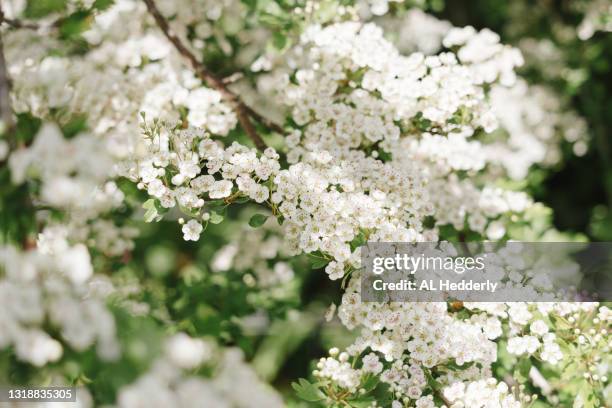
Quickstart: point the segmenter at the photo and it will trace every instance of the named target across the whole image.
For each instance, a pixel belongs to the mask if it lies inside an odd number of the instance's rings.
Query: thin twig
[[[246,133],[251,139],[259,150],[264,150],[267,146],[256,130],[250,119],[250,117],[267,127],[276,132],[283,133],[282,127],[265,118],[246,105],[239,96],[230,90],[223,81],[207,69],[205,65],[197,59],[195,55],[186,47],[178,36],[173,32],[164,16],[161,13],[153,0],[143,0],[149,11],[164,34],[182,56],[187,59],[199,78],[209,86],[220,92],[225,100],[232,104],[237,116],[239,122]]]
[[[247,105],[243,104],[248,114],[256,120],[265,126],[274,131],[282,135],[285,133],[284,129],[279,125],[270,119],[263,116],[257,112]]]
[[[23,28],[33,30],[37,30],[41,27],[38,24],[30,22],[25,22],[21,20],[17,19],[6,18],[3,14],[1,17],[0,15],[0,24],[5,23],[11,27],[17,29],[21,29]]]
[[[28,21],[24,21],[19,19],[11,18],[7,18],[2,9],[0,7],[0,24],[6,23],[9,26],[14,29],[25,29],[34,30],[47,29],[47,30],[59,27],[63,21],[62,16],[49,24],[43,25],[34,22]]]
[[[435,394],[442,400],[446,407],[450,407],[454,404],[448,400],[443,394],[442,392],[438,390],[434,390]]]
[[[235,107],[236,112],[238,120],[246,133],[252,140],[257,148],[262,151],[266,149],[267,145],[259,135],[251,122],[247,111],[245,107],[242,103],[237,103]]]
[[[260,123],[272,130],[280,134],[284,134],[284,129],[279,125],[273,121],[263,116],[257,112],[245,103],[243,103],[247,114]],[[236,82],[244,77],[244,74],[240,72],[236,72],[222,79],[223,84],[227,86],[231,84]]]

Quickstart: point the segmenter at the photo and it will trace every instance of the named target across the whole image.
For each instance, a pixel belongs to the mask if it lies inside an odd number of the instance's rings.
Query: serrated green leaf
[[[251,227],[256,228],[257,228],[263,225],[266,221],[268,217],[269,216],[267,216],[263,214],[254,214],[250,219],[248,223]]]
[[[224,218],[224,216],[218,212],[214,211],[211,211],[210,213],[210,217],[209,222],[213,224],[218,224],[222,222]]]
[[[149,223],[154,221],[157,220],[158,216],[157,205],[156,207],[155,199],[150,199],[144,202],[142,206],[146,211],[144,217],[145,222]]]
[[[152,198],[144,202],[142,206],[146,211],[144,218],[145,222],[153,222],[153,221],[157,222],[161,220],[163,215],[168,212],[168,209],[162,206],[159,200]]]
[[[298,397],[306,401],[312,402],[316,402],[325,399],[324,393],[314,384],[312,384],[305,379],[301,378],[298,383],[294,382],[292,383],[292,387],[296,392]]]

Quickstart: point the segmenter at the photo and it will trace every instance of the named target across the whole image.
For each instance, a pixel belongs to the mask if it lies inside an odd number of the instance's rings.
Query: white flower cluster
[[[531,203],[526,195],[497,189],[488,183],[504,151],[523,155],[525,141],[547,145],[551,128],[531,130],[539,124],[526,115],[537,112],[521,110],[512,117],[500,115],[495,103],[525,91],[524,84],[515,80],[514,68],[523,62],[518,51],[499,44],[499,36],[487,30],[476,32],[473,28],[451,29],[442,44],[456,52],[427,57],[420,53],[402,56],[374,24],[342,23],[307,29],[296,52],[297,69],[279,78],[285,104],[290,107],[293,120],[298,126],[287,138],[289,168],[281,170],[277,154],[269,148],[262,155],[237,143],[226,148],[206,132],[224,136],[237,122],[216,91],[187,84],[175,73],[144,96],[138,110],[143,112],[144,153],[136,150],[137,161],[124,171],[165,208],[179,207],[193,218],[182,226],[185,240],[198,240],[214,206],[219,200],[227,204],[242,196],[267,205],[283,220],[287,242],[294,253],[318,251],[332,260],[326,269],[332,279],[342,278],[348,269],[358,264],[358,251],[351,251],[351,242],[361,234],[370,240],[411,242],[437,239],[437,230],[423,227],[423,219],[432,215],[438,225],[450,224],[462,231],[464,225],[493,239],[503,238],[506,229],[498,217],[525,211]],[[510,406],[515,403],[500,386],[480,380],[492,376],[490,367],[497,357],[497,340],[502,334],[502,322],[516,320],[521,307],[500,304],[501,310],[475,314],[463,321],[443,303],[376,305],[361,304],[353,277],[338,314],[348,328],[364,327],[361,337],[344,353],[321,360],[316,375],[355,391],[365,373],[379,375],[397,393],[424,407],[433,403],[423,371],[452,362],[469,368],[438,377],[442,384],[459,384]],[[560,360],[560,348],[551,336],[543,332],[540,358],[553,363]],[[532,164],[549,161],[536,149],[526,162],[501,165],[516,178]],[[493,144],[481,142],[477,135],[494,131],[499,120],[509,133],[509,141]],[[218,270],[226,270],[234,261],[236,246],[224,247],[214,262]],[[536,351],[532,340],[516,337],[509,346],[511,352]],[[361,368],[353,368],[347,360],[369,350]],[[183,107],[188,109],[184,119],[172,114]],[[542,331],[541,324],[534,321],[534,333]],[[465,397],[457,389],[453,402]],[[123,62],[129,66],[138,66],[143,61]],[[166,55],[146,56],[154,61]],[[463,178],[462,171],[478,177]]]
[[[102,218],[104,214],[123,204],[123,196],[112,180],[118,175],[129,175],[131,162],[125,160],[139,153],[139,114],[175,122],[180,120],[179,110],[186,110],[185,120],[192,126],[204,128],[217,135],[226,135],[236,124],[236,116],[227,104],[222,103],[220,93],[204,87],[182,63],[181,57],[148,18],[144,3],[131,0],[122,0],[95,17],[91,26],[84,34],[92,49],[81,56],[59,57],[48,51],[63,46],[58,41],[27,30],[10,32],[5,39],[9,73],[14,80],[12,92],[13,106],[17,112],[28,112],[39,117],[64,124],[86,115],[90,133],[66,141],[54,125],[44,125],[32,146],[12,155],[11,166],[14,182],[22,182],[28,171],[36,171],[43,179],[42,199],[49,205],[71,210],[69,221],[71,239],[93,245],[107,254],[118,255],[132,248],[133,229],[115,226]],[[211,21],[219,20],[221,11],[240,7],[239,2],[228,2],[224,5],[214,2],[187,2],[199,4],[198,9]],[[186,20],[193,21],[192,7],[182,8],[172,2],[162,2],[161,7],[168,13],[182,13],[172,26],[185,27]],[[79,206],[79,211],[75,214],[73,206]]]
[[[400,4],[404,2],[404,0],[359,0],[357,5],[358,11],[359,9],[361,15],[366,18],[372,15],[377,16],[381,16],[389,12],[389,10],[393,3]]]
[[[361,301],[359,288],[361,280],[353,278],[350,283],[338,309],[338,315],[343,324],[351,330],[362,327],[361,335],[347,351],[353,356],[358,355],[367,349],[382,353],[387,361],[402,360],[408,353],[413,361],[429,368],[453,360],[459,365],[477,361],[486,366],[496,361],[497,345],[492,341],[501,335],[499,322],[487,318],[479,317],[471,321],[456,320],[453,313],[448,312],[446,302],[418,303],[409,302],[385,304]]]
[[[305,50],[303,67],[295,73],[296,85],[281,83],[287,104],[292,107],[292,118],[300,125],[308,124],[304,137],[304,147],[312,149],[317,142],[319,149],[328,148],[331,135],[341,146],[337,149],[357,147],[380,142],[383,150],[390,151],[401,134],[400,124],[408,125],[415,117],[430,121],[425,127],[446,133],[453,132],[470,136],[476,127],[495,128],[495,120],[484,100],[483,82],[493,83],[502,73],[507,76],[520,61],[507,62],[506,49],[498,43],[488,45],[487,57],[481,61],[469,57],[469,42],[461,47],[458,54],[446,53],[427,57],[417,52],[407,57],[400,55],[394,46],[383,38],[383,31],[377,25],[348,22],[325,27],[313,26],[306,30],[301,41]],[[315,138],[317,126],[321,127],[329,133]],[[462,45],[459,39],[447,37],[452,45]],[[457,115],[468,116],[470,121],[463,123]],[[474,40],[483,34],[472,34]],[[312,126],[314,135],[307,133]],[[465,62],[460,58],[465,53]]]
[[[363,231],[370,231],[370,240],[413,242],[429,238],[435,240],[436,234],[432,231],[423,233],[423,227],[420,220],[425,216],[432,213],[433,209],[428,203],[424,180],[415,169],[407,168],[365,157],[351,161],[335,162],[329,154],[311,155],[314,159],[312,164],[299,163],[281,171],[275,179],[277,190],[273,193],[272,201],[279,204],[278,208],[285,220],[285,236],[298,252],[309,253],[319,251],[328,254],[335,259],[326,269],[332,279],[343,278],[347,264],[355,264],[358,258],[358,252],[351,252],[350,243]]]
[[[224,246],[216,252],[211,261],[211,269],[215,272],[223,272],[231,269],[245,273],[243,280],[249,286],[256,286],[262,288],[270,288],[291,282],[294,276],[294,270],[287,261],[291,253],[289,245],[282,235],[282,229],[274,218],[270,217],[260,228],[254,229],[250,227],[240,228],[238,236],[231,240],[229,244]]]
[[[463,399],[475,396],[480,388],[498,403],[489,406],[514,406],[515,400],[507,398],[507,386],[482,380],[492,377],[492,364],[497,361],[500,342],[507,342],[506,351],[512,355],[535,356],[542,361],[556,365],[576,358],[571,349],[563,348],[568,335],[577,339],[582,354],[580,361],[594,359],[592,370],[598,373],[607,365],[606,353],[610,346],[610,313],[608,308],[597,303],[545,302],[530,303],[520,302],[449,303],[445,302],[362,302],[360,272],[354,271],[338,310],[338,318],[350,330],[358,330],[360,335],[348,348],[337,357],[338,351],[334,350],[330,357],[321,360],[314,374],[352,393],[357,392],[367,374],[378,375],[381,381],[390,385],[390,390],[404,402],[428,404],[423,398],[430,396],[431,388],[424,371],[449,390],[448,399],[458,406],[481,406]],[[537,256],[537,252],[523,251],[521,258],[510,248],[498,254],[498,272],[507,271],[510,286],[526,280],[532,282],[534,290],[550,290],[551,281],[543,278],[537,267],[528,269],[527,265],[539,265],[549,270],[555,269],[549,265],[543,266],[547,258],[527,260],[526,257]],[[568,280],[576,270],[569,265],[563,266],[556,260],[558,273]],[[586,323],[586,319],[592,319],[593,323],[588,331],[582,332],[577,325]],[[596,380],[605,381],[605,373],[595,375]],[[559,326],[559,321],[566,321],[568,326]]]
[[[546,81],[564,78],[568,73],[568,65],[562,49],[549,38],[543,39],[527,37],[523,37],[517,44],[525,58],[526,63],[526,67],[536,69]]]
[[[356,391],[359,384],[360,384],[361,370],[354,369],[348,361],[348,354],[342,353],[337,359],[333,357],[321,358],[317,365],[317,369],[313,372],[315,376],[332,380],[333,382],[346,389]]]
[[[99,250],[110,255],[118,255],[132,248],[133,230],[116,226],[110,222],[101,222],[106,214],[123,205],[124,196],[113,180],[114,176],[115,152],[122,151],[125,144],[116,142],[125,138],[114,133],[118,112],[129,106],[116,92],[118,84],[123,80],[118,70],[109,70],[103,76],[91,61],[46,56],[44,52],[58,46],[50,39],[41,41],[37,34],[21,30],[10,34],[7,38],[7,52],[10,57],[9,72],[15,80],[12,94],[14,107],[17,112],[28,112],[45,120],[31,146],[14,151],[9,161],[13,182],[20,184],[27,178],[41,180],[40,198],[41,204],[68,212],[67,222],[72,240],[91,244],[94,238]],[[91,131],[79,134],[68,140],[53,122],[65,124],[87,114]],[[93,235],[121,237],[119,241],[107,241],[107,245]]]
[[[433,16],[417,8],[410,8],[400,19],[393,16],[386,16],[376,21],[384,28],[391,41],[397,46],[398,50],[404,54],[418,51],[428,55],[434,54],[440,50],[442,46],[442,41],[452,26],[450,22],[444,20],[440,20]]]
[[[440,225],[451,223],[461,230],[467,217],[471,229],[484,233],[489,221],[505,214],[522,212],[531,204],[525,195],[488,187],[483,189],[468,179],[459,179],[453,171],[481,171],[485,165],[484,158],[479,160],[480,144],[469,140],[477,128],[494,129],[495,120],[485,99],[484,82],[510,76],[508,69],[509,51],[485,34],[469,32],[454,35],[453,45],[486,40],[491,49],[486,59],[475,60],[466,53],[467,65],[461,65],[452,53],[426,57],[418,53],[404,58],[383,38],[381,29],[371,24],[339,23],[324,28],[314,25],[302,36],[303,66],[295,72],[296,84],[291,84],[287,75],[281,84],[286,102],[292,109],[293,119],[304,129],[295,131],[287,137],[289,168],[281,171],[275,153],[269,149],[259,158],[254,151],[235,144],[225,149],[204,132],[191,128],[184,129],[157,121],[143,126],[147,153],[130,170],[131,176],[167,209],[178,205],[196,219],[182,226],[186,240],[197,240],[204,228],[200,221],[207,221],[206,201],[224,198],[228,202],[238,194],[247,196],[259,203],[266,202],[286,220],[286,236],[296,253],[321,251],[335,260],[326,269],[333,279],[341,278],[356,256],[350,249],[350,242],[365,231],[369,240],[404,241],[437,240],[436,230],[426,230],[422,224],[425,217],[433,215]]]
[[[456,383],[451,386],[444,389],[443,393],[447,400],[452,404],[449,408],[461,408],[465,407],[482,408],[488,407],[511,408],[522,408],[521,402],[516,400],[509,392],[509,388],[507,384],[503,382],[498,382],[495,378],[490,378],[467,383]]]
[[[53,124],[44,124],[34,138],[34,142],[31,146],[14,151],[10,156],[9,163],[13,183],[20,184],[27,179],[38,178],[42,182],[41,199],[44,203],[61,209],[82,206],[84,211],[101,212],[120,204],[123,199],[123,195],[112,183],[105,191],[96,189],[104,181],[112,162],[108,156],[104,154],[104,149],[99,140],[88,134],[80,134],[69,140],[65,139],[59,128]],[[97,160],[90,160],[95,156]],[[109,195],[103,194],[108,191]]]
[[[577,28],[577,35],[580,40],[589,40],[597,31],[608,32],[612,32],[612,5],[609,1],[603,0],[592,0],[594,1],[581,2],[577,2],[577,8],[583,9],[584,16],[583,19]]]
[[[199,406],[204,402],[207,406],[246,408],[258,406],[273,407],[283,407],[282,399],[277,394],[260,381],[250,367],[244,363],[242,352],[238,349],[224,349],[220,357],[218,351],[213,359],[213,346],[203,340],[191,338],[182,332],[169,338],[167,342],[165,356],[154,362],[150,370],[130,385],[123,387],[118,393],[118,407],[129,408],[140,406],[154,407],[190,407]],[[204,366],[214,366],[215,376],[210,378],[186,375],[185,371]]]
[[[106,360],[116,359],[119,355],[119,346],[115,337],[115,322],[113,316],[106,308],[104,298],[91,289],[93,271],[88,250],[81,244],[71,246],[64,240],[53,240],[52,245],[43,244],[39,250],[20,251],[10,245],[0,248],[0,348],[14,347],[17,358],[37,366],[41,366],[59,360],[63,353],[63,342],[74,350],[83,351],[95,343],[99,357]],[[55,338],[45,330],[49,328],[57,329],[60,337]]]
[[[138,183],[139,188],[146,189],[149,194],[157,199],[163,208],[172,208],[177,205],[191,215],[204,222],[209,221],[210,213],[206,211],[206,202],[223,199],[228,203],[242,194],[259,203],[267,202],[270,198],[270,183],[272,176],[279,171],[278,154],[270,147],[259,157],[256,151],[236,143],[227,148],[213,139],[205,131],[195,128],[182,129],[156,121],[151,127],[143,123],[144,143],[147,152],[129,169],[129,176]],[[203,228],[199,221],[192,219],[183,226],[185,240],[198,240]]]
[[[333,279],[341,278],[351,254],[349,243],[364,230],[369,240],[403,241],[436,240],[436,231],[423,229],[422,220],[432,214],[439,225],[450,223],[462,230],[466,219],[473,230],[484,233],[490,220],[508,213],[521,213],[531,204],[525,195],[477,185],[474,180],[458,177],[455,173],[462,171],[478,172],[485,168],[486,156],[480,142],[470,140],[477,129],[492,131],[496,125],[495,117],[486,100],[484,83],[509,82],[514,78],[512,69],[522,61],[517,51],[499,44],[497,37],[488,32],[476,33],[472,28],[450,32],[447,46],[459,46],[459,60],[452,52],[426,57],[419,53],[404,57],[382,36],[382,31],[376,25],[347,22],[324,27],[314,26],[306,30],[296,51],[296,59],[301,62],[296,71],[279,75],[280,90],[295,122],[301,127],[286,138],[289,162],[294,164],[275,178],[276,191],[271,198],[287,221],[287,235],[302,252],[322,251],[334,258],[327,269]],[[478,59],[472,48],[477,45],[486,50]]]
[[[555,365],[565,357],[557,340],[557,334],[549,328],[548,324],[538,316],[546,317],[550,314],[575,321],[577,317],[580,318],[585,314],[595,311],[598,307],[597,303],[539,303],[535,304],[535,308],[529,307],[525,304],[510,304],[508,312],[510,328],[507,349],[509,353],[517,355],[533,355],[537,353],[541,359]],[[606,346],[609,340],[609,322],[604,318],[599,318],[595,325],[600,326],[601,330],[593,329],[587,333],[581,334],[578,343],[595,349]],[[599,316],[604,315],[607,308],[603,307],[599,309]]]
[[[252,24],[251,19],[247,18],[247,8],[244,3],[239,0],[164,0],[155,2],[162,14],[167,18],[172,29],[196,54],[205,49],[211,42],[218,46],[225,56],[233,56],[237,64],[244,67],[249,66],[266,47],[266,42],[270,35],[270,31],[258,24]]]
[[[586,140],[587,132],[585,121],[572,111],[564,110],[559,98],[546,87],[538,86],[529,86],[524,80],[520,80],[511,88],[496,86],[490,92],[491,104],[500,123],[500,133],[507,134],[507,141],[502,136],[496,141],[484,146],[488,162],[492,165],[502,166],[510,177],[517,180],[525,178],[531,166],[535,164],[550,166],[559,162],[562,156],[560,143],[565,142],[572,144],[574,153],[579,156],[585,155],[587,148]]]
[[[460,47],[457,52],[458,59],[463,63],[470,65],[476,83],[492,83],[498,79],[501,85],[510,86],[514,84],[516,80],[515,68],[524,64],[523,57],[518,49],[501,44],[499,35],[488,29],[477,31],[471,26],[460,28],[452,28],[443,40],[443,45],[448,48]]]
[[[507,385],[490,377],[490,373],[481,375],[489,378],[470,381],[456,381],[442,388],[441,392],[449,406],[447,408],[481,407],[510,408],[519,408],[523,405],[513,397]],[[390,390],[397,399],[392,402],[391,408],[401,408],[405,406],[413,406],[419,408],[435,408],[434,394],[423,395],[423,389],[427,387],[427,378],[423,369],[417,364],[403,364],[398,361],[382,373],[381,380],[391,385]],[[338,349],[331,349],[329,357],[320,360],[314,373],[318,378],[329,380],[343,388],[355,392],[361,380],[371,374],[378,375],[383,369],[383,365],[375,353],[370,353],[362,358],[363,365],[361,369],[353,368],[348,360],[350,356],[345,352],[338,354]],[[478,373],[477,378],[482,374],[475,368],[471,370]]]
[[[514,81],[514,75],[508,71],[508,83],[515,83],[511,86],[494,84],[489,94],[489,101],[499,126],[492,141],[484,144],[481,151],[473,146],[468,160],[480,169],[486,164],[503,168],[512,179],[523,179],[532,165],[552,166],[561,160],[560,142],[572,143],[574,152],[578,157],[586,153],[588,133],[584,119],[566,107],[555,93],[545,86],[531,86],[521,79]],[[461,41],[458,37],[469,36],[472,49],[479,49],[471,57],[466,43],[460,57],[462,63],[474,63],[478,58],[485,59],[485,53],[497,52],[498,56],[487,63],[504,64],[504,57],[517,62],[521,61],[516,52],[506,48],[494,50],[499,38],[488,30],[477,34],[470,26],[463,29],[453,28],[449,22],[438,19],[418,9],[410,9],[403,18],[388,16],[378,22],[392,35],[391,39],[401,52],[419,51],[429,55],[439,51],[444,45],[454,47]],[[532,39],[524,39],[519,44],[522,53],[527,53],[530,66],[538,61],[538,69],[561,77],[563,68],[560,53],[551,42],[537,42]],[[490,72],[495,71],[485,67]]]
[[[107,220],[97,217],[123,205],[124,195],[113,181],[108,180],[108,174],[113,162],[105,150],[99,138],[85,133],[77,135],[71,139],[66,139],[56,124],[44,123],[36,135],[31,146],[18,149],[11,154],[8,161],[13,183],[21,184],[28,180],[36,180],[40,182],[40,204],[68,212],[69,216],[63,225],[59,228],[65,230],[60,234],[65,238],[69,235],[72,242],[83,242],[112,256],[120,255],[125,251],[133,248],[132,238],[137,234],[133,228],[118,226]]]
[[[500,343],[513,358],[536,358],[552,366],[570,358],[561,332],[569,331],[592,366],[588,379],[602,382],[609,363],[611,310],[593,303],[361,303],[359,281],[359,245],[364,241],[438,241],[438,228],[449,225],[462,232],[467,228],[495,241],[506,237],[507,220],[517,220],[532,204],[527,195],[496,187],[495,179],[502,172],[520,180],[534,164],[550,165],[558,161],[560,139],[574,144],[575,154],[584,153],[584,122],[563,112],[563,107],[547,89],[531,86],[516,77],[515,69],[524,62],[518,50],[501,44],[499,36],[488,29],[457,28],[412,9],[393,45],[376,24],[349,22],[309,26],[283,67],[273,67],[262,46],[261,30],[241,30],[247,25],[241,1],[158,0],[162,14],[169,17],[172,30],[198,54],[212,41],[227,56],[236,54],[237,66],[251,66],[253,72],[272,70],[271,76],[294,125],[285,140],[288,166],[282,169],[279,155],[270,148],[261,153],[236,143],[226,147],[221,141],[236,127],[237,117],[218,91],[204,87],[152,21],[140,0],[117,0],[115,5],[95,16],[84,36],[91,49],[79,56],[62,57],[60,42],[22,30],[6,34],[13,107],[46,120],[31,145],[10,154],[9,163],[14,184],[32,180],[41,184],[40,202],[71,213],[64,225],[48,223],[38,239],[38,251],[21,252],[11,247],[0,248],[0,348],[14,347],[18,358],[38,366],[61,359],[63,344],[81,352],[95,343],[100,357],[111,360],[119,355],[114,322],[100,294],[91,289],[93,270],[86,244],[114,256],[132,248],[133,229],[118,227],[104,215],[123,205],[124,197],[113,180],[118,175],[127,176],[152,197],[154,217],[176,206],[191,218],[182,224],[183,239],[197,242],[216,209],[246,198],[269,207],[282,224],[283,240],[265,229],[242,235],[217,253],[212,262],[213,271],[246,270],[244,283],[268,288],[289,282],[294,274],[287,262],[270,263],[274,258],[310,252],[329,261],[326,270],[332,280],[353,273],[337,313],[344,326],[361,334],[344,352],[333,350],[317,364],[316,376],[354,394],[366,378],[379,377],[396,399],[391,406],[433,407],[436,391],[454,407],[518,407],[506,384],[491,378]],[[283,406],[279,396],[263,387],[238,350],[228,349],[217,361],[212,344],[179,333],[167,340],[165,353],[145,375],[119,392],[118,406],[193,406],[202,403],[220,407]],[[53,122],[65,125],[86,114],[90,130],[67,140]],[[385,15],[397,0],[362,0],[369,14]],[[587,37],[602,26],[587,15],[579,36]],[[213,379],[186,375],[204,366],[214,371]],[[309,0],[300,14],[319,10],[320,4]],[[583,333],[576,323],[590,318],[594,327]],[[57,339],[42,329],[48,325],[59,330]],[[435,391],[429,380],[430,375],[442,388]],[[226,33],[241,44],[237,51]]]

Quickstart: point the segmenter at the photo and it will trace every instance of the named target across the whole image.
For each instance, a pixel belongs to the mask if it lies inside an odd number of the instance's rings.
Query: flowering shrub
[[[520,1],[505,11],[512,22],[498,31],[454,23],[452,6],[435,2],[385,1],[325,1],[10,0],[0,7],[0,155],[2,184],[0,207],[0,385],[77,385],[79,406],[279,407],[284,406],[377,407],[598,407],[611,405],[610,358],[612,314],[606,302],[365,302],[361,300],[361,250],[366,242],[455,242],[466,246],[469,241],[580,241],[605,238],[609,221],[605,205],[592,215],[597,227],[589,235],[556,230],[550,209],[537,201],[547,198],[545,179],[562,167],[607,146],[590,111],[583,115],[573,95],[590,81],[576,79],[575,55],[563,49],[563,43],[584,44],[610,30],[609,11],[600,1],[582,1],[568,10],[574,25],[552,15],[549,21],[567,29],[539,39],[515,14],[529,5]],[[547,2],[538,3],[533,16],[546,14]],[[562,270],[579,280],[577,269]]]

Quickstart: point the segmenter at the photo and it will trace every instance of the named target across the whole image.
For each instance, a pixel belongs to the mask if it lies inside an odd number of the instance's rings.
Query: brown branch
[[[250,119],[252,118],[276,132],[284,133],[282,127],[265,118],[244,103],[237,94],[233,92],[227,87],[225,82],[209,71],[183,43],[179,37],[173,32],[166,19],[161,13],[153,0],[143,0],[146,5],[149,12],[154,18],[156,23],[167,38],[184,58],[188,60],[198,77],[210,87],[220,92],[225,100],[229,102],[233,107],[235,111],[239,122],[246,133],[251,139],[259,150],[265,150],[266,144],[257,132]]]
[[[248,114],[256,120],[265,126],[274,131],[282,135],[285,133],[284,129],[279,125],[268,118],[264,117],[260,114],[255,111],[249,106],[243,104]]]
[[[442,400],[446,407],[451,407],[453,404],[444,396],[442,392],[438,390],[434,390],[434,393]]]
[[[0,17],[0,24],[5,23],[11,27],[15,29],[21,29],[23,28],[32,30],[36,30],[40,28],[38,24],[30,22],[25,22],[21,20],[15,19],[7,18],[2,14]]]
[[[0,7],[0,24],[6,23],[10,27],[14,29],[23,29],[36,30],[45,29],[49,30],[59,27],[63,21],[62,16],[49,24],[45,25],[41,25],[37,23],[29,21],[27,22],[19,19],[9,18],[6,17],[2,9]]]
[[[257,148],[261,151],[265,150],[267,147],[266,143],[263,140],[259,135],[251,122],[245,105],[240,102],[235,104],[235,109],[237,116],[238,120],[244,130],[247,134],[252,140]]]

